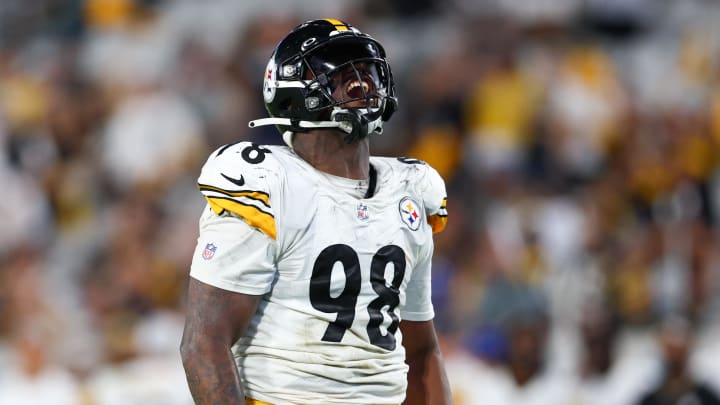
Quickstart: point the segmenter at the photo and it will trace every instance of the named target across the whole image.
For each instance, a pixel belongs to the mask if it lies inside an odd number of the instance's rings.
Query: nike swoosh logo
[[[245,183],[243,175],[241,175],[239,179],[233,178],[221,173],[221,174],[224,178],[238,186],[243,186]]]

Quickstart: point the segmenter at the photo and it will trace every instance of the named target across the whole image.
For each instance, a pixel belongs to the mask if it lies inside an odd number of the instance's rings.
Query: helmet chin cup
[[[344,141],[349,144],[366,137],[373,132],[382,133],[382,122],[379,116],[381,113],[380,111],[367,114],[363,114],[362,109],[335,109],[331,114],[331,121],[337,122],[339,125],[338,127],[348,134],[344,137]]]

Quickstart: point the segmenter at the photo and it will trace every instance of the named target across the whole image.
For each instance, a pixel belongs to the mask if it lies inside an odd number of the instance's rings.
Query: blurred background
[[[277,144],[282,140],[273,127],[249,130],[246,121],[266,116],[261,97],[262,73],[274,46],[292,27],[307,19],[334,17],[348,21],[384,43],[396,79],[401,109],[372,142],[373,154],[419,157],[436,167],[448,183],[449,226],[437,236],[433,278],[437,323],[456,404],[622,405],[643,403],[714,404],[720,387],[720,28],[720,2],[708,0],[492,0],[296,1],[247,2],[227,0],[3,0],[0,4],[0,376],[0,404],[191,404],[178,352],[183,320],[183,295],[204,201],[194,184],[207,154],[224,144],[241,140]]]

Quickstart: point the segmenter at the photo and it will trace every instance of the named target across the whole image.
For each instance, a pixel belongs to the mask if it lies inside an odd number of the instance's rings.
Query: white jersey
[[[318,171],[284,146],[264,146],[243,142],[222,147],[211,154],[197,182],[209,204],[200,221],[200,233],[190,275],[203,283],[239,293],[263,295],[259,308],[243,337],[232,347],[247,396],[275,404],[386,404],[400,404],[405,398],[408,368],[398,323],[401,319],[421,321],[433,319],[430,285],[433,230],[440,231],[447,220],[445,186],[439,174],[425,163],[414,159],[370,157],[372,172],[368,194],[363,197],[338,186],[338,179]],[[341,179],[351,185],[358,180]]]

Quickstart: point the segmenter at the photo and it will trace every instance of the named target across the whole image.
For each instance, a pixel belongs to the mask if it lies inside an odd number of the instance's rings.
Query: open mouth
[[[370,85],[366,81],[362,80],[351,80],[347,85],[345,91],[348,96],[353,99],[366,97],[370,89]]]

